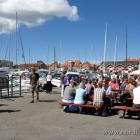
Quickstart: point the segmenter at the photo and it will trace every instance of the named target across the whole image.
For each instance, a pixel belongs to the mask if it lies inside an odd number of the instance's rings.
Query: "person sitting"
[[[123,93],[124,92],[127,84],[127,80],[126,79],[122,81],[120,86],[120,90],[121,88]]]
[[[94,96],[93,101],[93,105],[98,106],[102,106],[102,116],[107,116],[106,111],[105,113],[107,106],[107,105],[104,101],[106,95],[103,88],[102,89],[102,84],[103,83],[99,82],[97,88],[94,89]],[[96,115],[99,115],[99,113],[97,109],[96,110]]]
[[[106,99],[105,97],[104,102],[105,104],[110,106],[109,114],[110,112],[111,114],[112,102],[112,94],[111,96],[112,92],[111,87],[109,86],[107,81],[103,81],[103,89],[106,95]]]
[[[110,80],[109,86],[110,86],[112,90],[119,89],[119,84],[117,83],[115,78],[113,78],[111,82]]]
[[[76,93],[74,101],[74,104],[85,104],[86,91],[85,88],[84,84],[82,82],[79,84],[79,88],[77,90],[76,88]],[[79,107],[79,113],[83,112],[82,111],[82,107]]]
[[[89,78],[87,81],[87,84],[85,84],[86,89],[85,87],[86,91],[86,103],[88,101],[92,101],[90,98],[91,95],[92,97],[94,90],[94,89],[92,85],[91,84],[92,82]]]
[[[74,83],[71,79],[70,82],[69,86],[66,87],[64,93],[63,97],[62,102],[67,103],[74,103],[74,99],[76,92],[74,88]],[[64,106],[63,109],[63,111],[67,112],[69,110],[69,106]]]
[[[93,83],[93,89],[97,88],[97,82],[95,80]],[[101,82],[101,81],[100,80],[100,82]]]
[[[140,78],[138,81],[138,88],[137,86],[134,90],[133,88],[133,107],[136,108],[140,108]],[[140,119],[140,112],[137,112],[139,116]]]
[[[120,102],[123,103],[125,102],[127,98],[131,97],[133,94],[133,89],[135,88],[134,84],[133,86],[134,80],[131,78],[128,79],[128,84],[126,85],[125,90],[124,90],[122,95],[120,95]]]

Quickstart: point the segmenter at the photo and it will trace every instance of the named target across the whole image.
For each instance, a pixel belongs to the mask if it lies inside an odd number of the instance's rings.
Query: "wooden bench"
[[[96,106],[92,104],[80,104],[68,103],[60,102],[58,103],[62,106],[76,106],[84,108],[96,108],[94,109],[99,110],[103,107],[99,106]]]
[[[131,111],[135,111],[136,113],[140,112],[140,108],[129,107],[125,106],[114,106],[113,109],[119,110],[123,110],[123,114],[122,118],[125,118],[125,113],[127,110]]]

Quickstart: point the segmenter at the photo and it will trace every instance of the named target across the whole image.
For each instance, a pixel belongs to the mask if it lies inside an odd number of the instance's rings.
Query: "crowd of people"
[[[119,102],[123,105],[125,105],[127,98],[132,97],[134,98],[130,104],[131,105],[135,108],[140,108],[140,77],[136,76],[131,76],[127,78],[123,77],[117,77],[117,74],[113,73],[107,78],[92,82],[91,79],[87,78],[86,83],[81,81],[77,82],[73,77],[70,80],[68,77],[67,71],[63,71],[61,75],[61,92],[62,102],[66,103],[83,104],[91,103],[96,106],[101,106],[101,110],[96,109],[96,113],[94,114],[98,115],[100,114],[103,116],[107,116],[109,112],[110,113],[112,112],[114,93],[115,90],[119,90],[118,94],[119,100]],[[39,99],[39,94],[38,90],[39,80],[39,76],[36,72],[35,74],[35,69],[32,69],[32,73],[30,77],[30,83],[31,87],[32,99],[30,103],[34,103],[34,93],[36,90],[37,98],[37,102]],[[51,92],[54,85],[51,84],[51,82],[52,78],[50,74],[46,77],[47,84],[46,82],[46,92]],[[64,106],[63,111],[70,111],[70,106]],[[82,113],[82,107],[77,106],[76,109],[78,112]],[[137,112],[139,116],[140,116],[140,112]],[[24,78],[24,77],[25,76],[21,77]]]
[[[67,103],[82,104],[86,104],[89,102],[93,103],[93,105],[102,107],[101,112],[100,112],[97,109],[95,114],[98,115],[101,113],[102,116],[107,116],[108,114],[106,113],[111,113],[112,111],[114,94],[113,93],[114,90],[119,90],[120,92],[118,93],[119,101],[121,104],[125,105],[126,99],[133,96],[133,99],[131,105],[136,108],[140,108],[140,77],[136,76],[125,78],[127,77],[118,77],[116,73],[110,74],[110,76],[108,78],[92,82],[90,79],[87,79],[86,83],[81,82],[75,84],[75,81],[73,80],[68,81],[67,74],[65,70],[61,76],[61,85],[62,89],[61,92],[62,102]],[[70,106],[64,106],[63,110],[66,111],[70,110]],[[82,108],[77,106],[77,109],[80,111],[78,112],[82,112]],[[79,87],[75,89],[75,85]],[[140,112],[136,112],[139,114],[140,116]]]

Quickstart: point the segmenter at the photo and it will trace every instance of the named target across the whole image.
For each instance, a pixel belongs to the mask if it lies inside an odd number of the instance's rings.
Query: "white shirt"
[[[134,95],[133,99],[133,103],[136,104],[140,104],[140,86],[136,87],[138,88],[133,89],[133,97]]]
[[[51,75],[47,75],[46,79],[47,81],[51,81],[52,80],[52,76]]]

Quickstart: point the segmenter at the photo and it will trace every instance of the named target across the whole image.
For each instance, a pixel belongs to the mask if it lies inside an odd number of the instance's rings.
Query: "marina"
[[[139,140],[140,134],[140,128],[139,124],[140,118],[140,46],[140,42],[139,38],[140,34],[140,20],[139,16],[140,10],[140,0],[90,0],[86,1],[66,0],[41,0],[37,1],[29,0],[0,0],[0,127],[0,140],[103,140]]]

